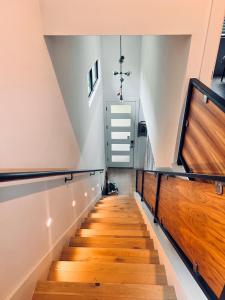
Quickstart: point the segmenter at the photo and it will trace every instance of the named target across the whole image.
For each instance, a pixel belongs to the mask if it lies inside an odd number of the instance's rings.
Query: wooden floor
[[[160,299],[167,300],[176,300],[174,288],[167,285],[167,281],[164,266],[159,264],[159,258],[141,215],[137,205],[134,200],[125,196],[113,196],[100,200],[70,242],[70,246],[63,249],[60,261],[53,262],[49,273],[48,280],[38,283],[32,300],[70,300],[74,299],[83,300],[139,300],[156,300]]]

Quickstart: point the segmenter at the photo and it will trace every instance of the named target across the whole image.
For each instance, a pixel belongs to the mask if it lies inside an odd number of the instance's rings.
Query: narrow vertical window
[[[99,71],[98,60],[96,60],[95,65],[96,81],[97,79],[98,81],[99,75]]]
[[[93,78],[92,69],[91,69],[88,74],[88,96],[90,96],[93,90]]]
[[[93,80],[93,84],[94,86],[97,82],[99,76],[98,71],[98,61],[97,59],[92,68]]]
[[[100,61],[96,60],[92,67],[89,71],[87,76],[88,88],[88,95],[89,99],[92,94],[94,90],[96,84],[99,78],[99,62]]]

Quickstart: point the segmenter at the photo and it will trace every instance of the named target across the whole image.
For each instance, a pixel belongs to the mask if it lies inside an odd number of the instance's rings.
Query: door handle
[[[134,148],[134,140],[131,140],[130,144],[130,148]]]

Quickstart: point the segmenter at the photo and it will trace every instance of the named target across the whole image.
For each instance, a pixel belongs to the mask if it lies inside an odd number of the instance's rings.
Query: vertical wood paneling
[[[161,182],[159,207],[158,216],[167,230],[183,251],[192,262],[198,265],[198,271],[219,298],[225,283],[225,194],[221,195],[215,194],[215,184],[184,180],[170,177],[167,179],[164,175]]]
[[[156,190],[157,178],[155,175],[155,174],[145,172],[144,179],[144,198],[145,200],[150,206],[153,210],[154,212],[155,210],[155,200]]]
[[[192,93],[188,121],[188,125],[185,132],[184,142],[182,150],[182,156],[191,171],[196,173],[217,174],[225,175],[225,113],[219,108],[209,99],[207,103],[205,103],[203,94],[199,90],[194,87]]]

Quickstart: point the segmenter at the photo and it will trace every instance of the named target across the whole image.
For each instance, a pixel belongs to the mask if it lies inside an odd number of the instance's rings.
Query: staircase
[[[34,293],[33,300],[69,300],[73,299],[82,300],[132,300],[136,299],[149,300],[176,300],[174,288],[167,285],[167,280],[164,266],[160,265],[157,251],[155,249],[137,205],[133,199],[126,196],[114,196],[102,199],[98,203],[72,239],[71,238],[70,247],[63,249],[60,261],[53,262],[49,272],[48,281],[39,282]]]

